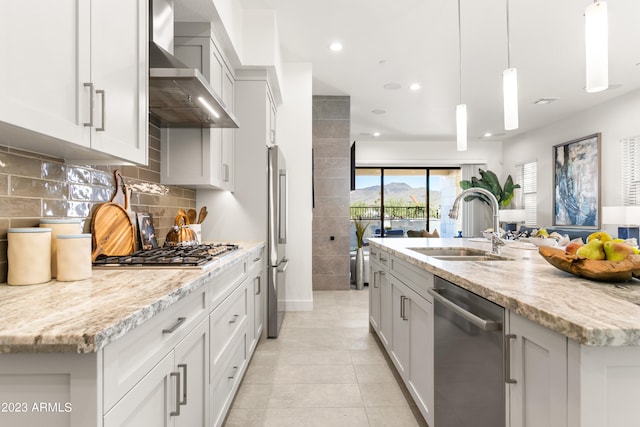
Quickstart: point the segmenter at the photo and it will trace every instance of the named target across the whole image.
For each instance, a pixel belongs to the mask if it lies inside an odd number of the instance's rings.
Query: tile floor
[[[258,346],[224,425],[228,427],[277,426],[318,426],[327,427],[340,426],[357,427],[361,426],[406,427],[426,425],[404,385],[394,376],[395,371],[368,327],[368,287],[360,291],[314,291],[314,310],[310,312],[287,312],[279,339],[262,340]]]

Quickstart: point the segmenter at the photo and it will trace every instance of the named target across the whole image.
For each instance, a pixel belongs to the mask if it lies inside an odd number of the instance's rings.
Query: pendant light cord
[[[508,58],[507,68],[509,69],[511,68],[510,53],[510,25],[509,14],[510,16],[509,9],[509,0],[506,0],[506,21],[507,49],[507,60]]]
[[[458,0],[457,5],[458,3],[458,22],[459,44],[459,90],[460,88],[459,94],[460,102],[458,103],[462,104],[462,54],[461,31],[461,15],[460,0]]]

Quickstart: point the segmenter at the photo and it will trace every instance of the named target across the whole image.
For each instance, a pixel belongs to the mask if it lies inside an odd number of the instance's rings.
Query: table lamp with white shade
[[[618,225],[618,238],[625,239],[635,238],[640,240],[638,223],[640,225],[640,205],[636,205],[632,206],[611,206],[602,208],[602,224],[613,224]]]
[[[517,224],[525,221],[526,217],[526,209],[500,209],[499,212],[499,218],[500,222],[505,222],[505,231],[517,231]]]

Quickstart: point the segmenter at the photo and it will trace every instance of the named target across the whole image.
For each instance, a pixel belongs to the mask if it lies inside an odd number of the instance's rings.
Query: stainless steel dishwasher
[[[435,288],[428,290],[434,298],[434,386],[435,390],[434,415],[434,423],[436,427],[505,427],[505,383],[504,334],[503,330],[504,318],[504,308],[443,279],[435,277]]]

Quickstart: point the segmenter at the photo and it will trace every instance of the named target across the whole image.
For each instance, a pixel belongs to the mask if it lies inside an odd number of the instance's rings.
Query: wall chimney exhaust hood
[[[219,128],[238,128],[236,120],[232,113],[228,111],[225,105],[214,92],[207,81],[198,69],[188,67],[170,53],[173,48],[173,0],[150,0],[150,24],[149,63],[149,100],[150,122],[160,127]]]

